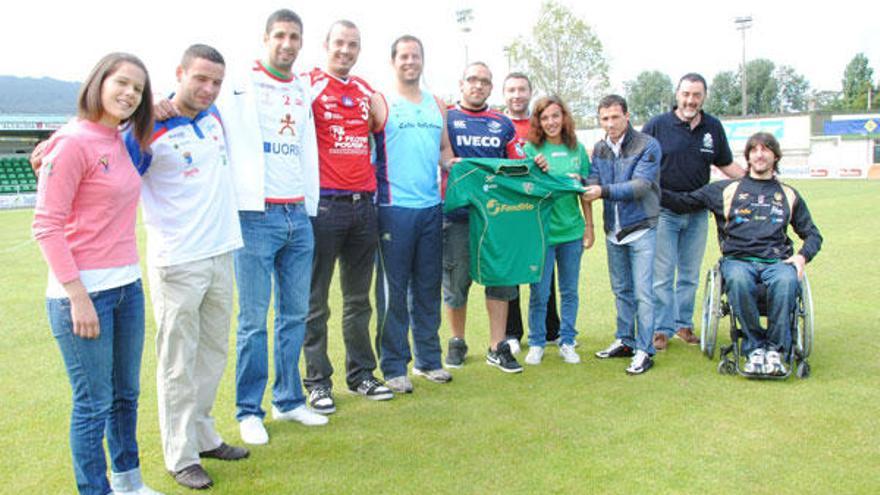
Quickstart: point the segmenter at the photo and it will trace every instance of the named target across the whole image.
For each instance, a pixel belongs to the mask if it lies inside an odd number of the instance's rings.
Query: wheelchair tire
[[[707,272],[706,279],[704,286],[704,295],[701,327],[700,344],[701,352],[710,360],[714,358],[719,323],[722,316],[721,301],[721,284],[720,269],[718,264],[717,264]]]
[[[728,359],[723,359],[719,361],[717,368],[719,374],[726,375],[732,375],[736,373],[736,367],[734,362]]]
[[[800,284],[801,294],[798,302],[797,315],[795,323],[797,330],[797,346],[800,351],[803,358],[809,357],[811,353],[814,339],[814,311],[809,280],[805,273]]]
[[[796,370],[796,374],[798,378],[803,379],[810,377],[811,369],[809,363],[805,361],[800,361],[797,366]]]

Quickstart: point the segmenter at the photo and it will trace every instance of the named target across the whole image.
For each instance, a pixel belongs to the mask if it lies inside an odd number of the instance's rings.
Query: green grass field
[[[251,459],[236,463],[205,462],[218,494],[456,493],[637,493],[880,494],[880,310],[874,301],[880,266],[880,182],[804,181],[793,184],[803,193],[825,240],[822,252],[808,268],[813,288],[817,326],[810,379],[763,383],[718,374],[697,349],[675,341],[656,357],[656,367],[644,376],[626,376],[626,360],[597,361],[592,354],[612,340],[614,312],[602,241],[584,256],[579,319],[581,365],[564,365],[550,347],[541,367],[527,367],[522,375],[507,376],[483,363],[487,324],[481,290],[472,290],[468,338],[472,354],[448,386],[415,379],[416,393],[378,404],[344,393],[339,290],[332,294],[331,356],[337,369],[337,412],[325,428],[267,421],[271,444],[253,449]],[[46,267],[30,234],[31,211],[0,211],[0,336],[0,388],[3,406],[0,421],[0,493],[75,493],[68,443],[70,391],[58,349],[49,332],[44,306]],[[156,413],[154,327],[148,306],[139,425],[142,470],[148,483],[165,493],[185,493],[164,471]],[[215,410],[218,426],[227,441],[240,443],[234,415],[233,358],[229,362]],[[708,267],[719,255],[712,241],[703,264]],[[440,327],[444,347],[450,331]],[[725,322],[719,337],[727,342]]]

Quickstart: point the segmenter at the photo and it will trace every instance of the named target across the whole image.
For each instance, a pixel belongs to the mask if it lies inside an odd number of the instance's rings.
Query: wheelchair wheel
[[[797,347],[800,351],[801,355],[804,359],[810,356],[812,349],[814,334],[814,311],[810,286],[807,275],[805,273],[800,284],[800,295],[797,308],[797,313],[795,321],[797,332]]]
[[[809,363],[805,361],[801,361],[797,364],[796,373],[797,377],[803,379],[809,377],[811,371]]]
[[[708,271],[704,287],[704,295],[701,326],[700,345],[701,350],[708,359],[713,359],[717,340],[717,333],[720,320],[722,316],[721,303],[721,279],[719,266],[716,264],[713,268]]]
[[[719,361],[717,368],[718,373],[724,375],[732,375],[736,373],[736,366],[734,362],[726,358]]]

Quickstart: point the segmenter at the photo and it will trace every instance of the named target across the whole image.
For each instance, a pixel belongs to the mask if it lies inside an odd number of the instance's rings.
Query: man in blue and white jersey
[[[201,465],[200,457],[236,460],[249,456],[248,450],[224,443],[214,426],[211,411],[227,361],[229,328],[233,302],[233,252],[243,246],[221,117],[213,105],[225,75],[225,61],[219,52],[207,45],[193,45],[187,49],[177,70],[178,88],[170,100],[179,115],[156,123],[149,151],[143,152],[131,133],[126,133],[126,145],[142,177],[142,206],[147,235],[147,255],[150,289],[157,329],[157,388],[160,431],[166,468],[180,485],[195,489],[208,488],[214,483]]]

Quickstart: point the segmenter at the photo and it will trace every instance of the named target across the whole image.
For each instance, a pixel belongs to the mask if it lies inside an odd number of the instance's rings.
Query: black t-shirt
[[[700,122],[694,129],[690,129],[690,123],[680,120],[673,110],[651,119],[643,128],[642,132],[651,135],[659,141],[662,151],[660,181],[662,189],[684,192],[689,192],[698,189],[709,182],[711,165],[724,166],[728,165],[734,161],[723,126],[717,118],[702,112]]]

